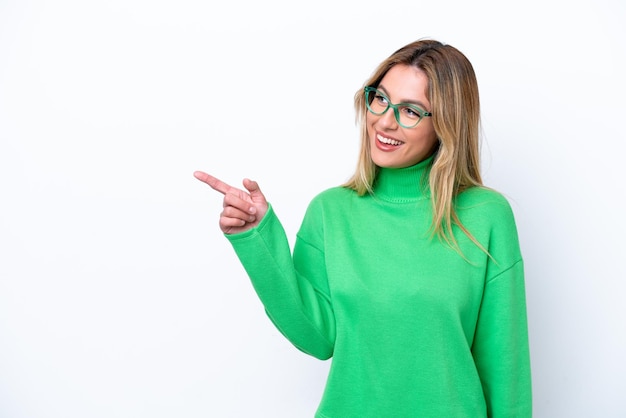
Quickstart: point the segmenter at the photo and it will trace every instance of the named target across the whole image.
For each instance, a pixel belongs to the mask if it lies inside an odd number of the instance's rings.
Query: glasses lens
[[[397,114],[398,122],[403,126],[407,128],[413,127],[421,120],[421,116],[416,110],[409,106],[403,105],[399,105],[397,108]]]
[[[377,115],[381,115],[387,110],[389,106],[388,99],[375,89],[366,89],[366,103],[369,111]]]

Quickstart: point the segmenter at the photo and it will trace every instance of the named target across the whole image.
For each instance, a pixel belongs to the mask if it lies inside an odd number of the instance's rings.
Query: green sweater
[[[324,394],[316,415],[320,418],[430,418],[531,417],[531,384],[523,264],[512,210],[503,195],[485,188],[471,188],[457,197],[456,208],[461,221],[494,258],[489,257],[457,229],[455,234],[465,258],[430,234],[432,211],[428,192],[422,185],[430,167],[431,158],[408,169],[381,169],[372,195],[359,196],[349,188],[337,187],[322,192],[311,201],[299,230],[292,254],[285,232],[271,206],[260,224],[252,230],[228,236],[272,322],[299,350],[321,359],[333,358]]]

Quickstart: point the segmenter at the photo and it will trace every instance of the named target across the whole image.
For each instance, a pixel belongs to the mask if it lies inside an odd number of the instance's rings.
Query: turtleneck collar
[[[428,182],[428,177],[434,156],[433,155],[412,166],[404,168],[379,168],[378,174],[373,187],[375,196],[383,200],[396,203],[401,203],[412,202],[430,197]]]

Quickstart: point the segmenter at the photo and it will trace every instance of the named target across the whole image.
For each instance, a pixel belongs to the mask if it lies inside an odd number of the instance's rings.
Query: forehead
[[[420,69],[416,67],[402,64],[397,64],[390,69],[384,76],[379,84],[379,88],[385,91],[393,101],[416,101],[428,103],[427,96],[428,79],[425,73]]]

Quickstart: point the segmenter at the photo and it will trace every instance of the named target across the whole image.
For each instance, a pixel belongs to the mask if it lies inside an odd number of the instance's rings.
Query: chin
[[[409,166],[396,161],[391,161],[390,159],[372,158],[373,163],[377,166],[383,168],[401,168]]]

